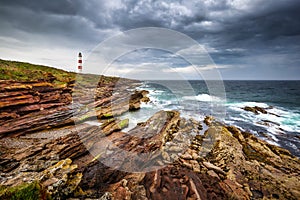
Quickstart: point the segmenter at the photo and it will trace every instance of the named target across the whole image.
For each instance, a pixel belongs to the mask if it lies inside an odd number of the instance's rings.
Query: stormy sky
[[[88,63],[90,55],[97,51],[100,43],[117,34],[126,35],[128,30],[145,27],[154,27],[165,28],[185,34],[200,44],[206,52],[207,59],[211,59],[210,63],[196,66],[201,70],[206,72],[212,69],[212,65],[219,71],[223,79],[300,79],[300,0],[181,0],[177,1],[133,0],[90,0],[86,1],[72,0],[0,0],[0,59],[15,60],[47,65],[72,71],[76,69],[76,56],[80,50]],[[106,73],[110,75],[125,76],[132,78],[147,78],[137,72],[155,76],[159,74],[164,77],[175,72],[191,79],[196,78],[190,63],[172,52],[156,49],[145,48],[136,50],[123,55],[114,61]],[[168,39],[153,40],[153,42],[166,47],[172,45]],[[148,40],[155,36],[139,35],[138,41]],[[96,73],[103,73],[99,70],[85,69],[85,72]],[[112,48],[116,52],[121,45],[115,44]],[[173,40],[174,44],[179,41]]]

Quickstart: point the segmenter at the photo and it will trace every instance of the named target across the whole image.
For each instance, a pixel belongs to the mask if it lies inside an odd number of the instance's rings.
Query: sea
[[[122,116],[122,118],[129,118],[129,126],[124,132],[134,127],[136,123],[145,121],[149,118],[156,112],[160,110],[176,110],[180,111],[182,117],[189,118],[193,118],[197,120],[202,120],[209,115],[215,116],[219,121],[227,125],[233,125],[258,137],[274,145],[280,146],[288,150],[295,156],[300,157],[300,81],[215,81],[215,85],[213,81],[202,81],[192,80],[188,81],[182,80],[147,80],[137,89],[144,89],[149,91],[150,102],[141,104],[142,109],[135,112],[129,112]],[[242,109],[246,106],[258,106],[266,109],[267,114],[256,114]]]

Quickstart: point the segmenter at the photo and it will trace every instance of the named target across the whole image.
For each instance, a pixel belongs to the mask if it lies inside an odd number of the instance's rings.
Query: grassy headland
[[[5,80],[22,81],[20,82],[29,81],[51,81],[55,85],[63,85],[74,81],[75,79],[83,85],[89,85],[94,84],[99,81],[100,77],[99,75],[89,74],[78,74],[74,72],[69,72],[64,70],[51,67],[47,66],[28,63],[15,61],[1,60],[0,58],[0,80]],[[101,76],[101,81],[103,84],[118,80],[120,78],[114,77]]]
[[[43,80],[52,75],[56,78],[53,83],[60,84],[66,83],[70,81],[70,79],[74,79],[76,74],[72,72],[68,72],[63,70],[50,67],[41,65],[37,65],[28,63],[13,61],[1,60],[0,58],[0,79],[3,80],[25,81],[34,81]]]

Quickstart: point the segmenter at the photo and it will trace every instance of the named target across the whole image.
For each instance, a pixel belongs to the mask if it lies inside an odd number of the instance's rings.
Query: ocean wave
[[[148,102],[146,103],[142,102],[140,106],[142,108],[153,108],[153,105],[152,104]]]
[[[226,120],[228,124],[236,125],[241,123],[251,124],[255,126],[264,128],[268,132],[273,135],[281,134],[284,132],[296,132],[300,133],[300,113],[294,112],[285,108],[279,107],[265,102],[245,101],[241,101],[231,102],[227,101],[225,105],[228,111],[228,116]],[[216,96],[210,95],[207,93],[201,93],[197,95],[193,96],[184,95],[184,94],[175,97],[170,94],[169,91],[165,91],[154,87],[150,87],[146,85],[146,87],[140,87],[140,89],[145,89],[149,91],[150,102],[146,104],[142,104],[141,107],[152,110],[171,110],[173,109],[181,111],[181,115],[185,115],[185,117],[190,117],[192,116],[197,118],[200,112],[194,112],[200,108],[202,114],[206,112],[207,107],[203,104],[197,104],[197,108],[194,107],[195,103],[196,102],[192,103],[192,101],[204,102],[220,102],[222,99]],[[258,115],[241,109],[247,106],[253,107],[258,106],[267,109],[268,114],[264,114],[262,113]],[[269,121],[271,123],[266,123]]]
[[[269,133],[276,134],[281,134],[285,132],[283,131],[290,132],[300,132],[300,114],[284,108],[278,107],[272,107],[268,103],[254,102],[232,102],[227,104],[227,108],[236,112],[239,113],[239,116],[230,116],[228,120],[238,121],[242,121],[254,124],[261,127],[267,128]],[[257,106],[261,107],[266,108],[268,113],[266,114],[260,113],[262,114],[257,115],[253,113],[241,109],[246,106],[250,106],[252,107]],[[269,121],[269,125],[260,122]]]
[[[256,106],[265,108],[269,108],[271,106],[266,103],[258,102],[229,102],[231,103],[227,103],[227,106],[230,108],[235,110],[238,109],[244,108],[246,106],[254,107]]]
[[[275,107],[273,108],[268,110],[269,113],[273,113],[280,116],[283,115],[288,115],[291,113],[288,111],[286,111],[282,108],[278,108],[280,107],[276,108]]]
[[[278,143],[266,138],[264,138],[268,143],[275,146],[280,146],[278,147],[282,146]]]
[[[179,114],[181,115],[180,116],[183,118],[188,119],[192,118],[199,121],[203,121],[205,117],[205,115],[200,114],[202,113],[187,112],[183,112]]]
[[[218,97],[207,94],[200,94],[196,96],[184,96],[183,99],[186,100],[192,100],[206,102],[213,102],[220,101],[222,100]]]
[[[165,92],[165,91],[154,89],[145,88],[145,91],[146,89],[149,93],[151,95],[155,96],[160,95]]]

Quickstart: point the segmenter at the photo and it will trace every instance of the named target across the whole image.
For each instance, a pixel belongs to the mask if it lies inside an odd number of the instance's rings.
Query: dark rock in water
[[[280,115],[274,113],[268,112],[268,114],[275,115],[273,116],[280,117]]]
[[[274,125],[279,127],[281,125],[279,123],[268,120],[263,120],[260,122],[256,122],[259,124],[270,127],[273,126],[274,126]]]
[[[247,106],[243,108],[245,111],[249,111],[254,113],[257,114],[264,113],[262,114],[267,114],[268,113],[265,108],[260,107],[256,106],[253,107]]]
[[[280,126],[280,123],[275,122],[268,120],[262,120],[263,122],[276,125],[276,126]]]
[[[277,117],[281,117],[280,116],[274,113],[266,111],[269,109],[274,109],[272,108],[274,107],[270,106],[266,108],[264,108],[256,106],[252,107],[248,106],[244,106],[246,107],[242,108],[243,110],[251,112],[255,114],[268,114],[273,115]]]
[[[141,90],[143,91],[135,91],[135,93],[134,93],[130,96],[129,105],[129,110],[135,110],[140,109],[140,103],[143,102],[149,102],[150,100],[147,96],[148,93],[149,95],[149,92],[145,90]]]

